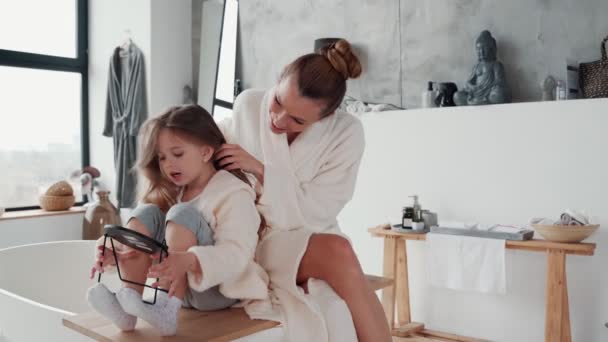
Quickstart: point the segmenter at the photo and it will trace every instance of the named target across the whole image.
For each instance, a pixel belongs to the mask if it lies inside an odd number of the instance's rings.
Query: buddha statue
[[[462,90],[455,93],[453,98],[456,105],[477,105],[507,103],[511,101],[511,92],[506,80],[504,67],[502,63],[497,60],[497,43],[489,31],[485,30],[479,35],[476,41],[476,49],[479,63],[474,67],[471,75],[464,86]]]

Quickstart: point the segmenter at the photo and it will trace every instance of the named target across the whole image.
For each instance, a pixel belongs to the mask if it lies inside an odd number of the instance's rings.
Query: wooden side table
[[[407,240],[426,240],[426,234],[419,234],[395,232],[382,226],[367,229],[373,237],[384,237],[383,277],[394,279],[394,286],[384,289],[382,293],[382,303],[394,336],[433,336],[456,341],[482,341],[477,339],[434,331],[425,329],[423,323],[411,322],[407,257]],[[560,243],[534,239],[526,241],[520,241],[506,240],[506,248],[545,253],[547,257],[546,290],[545,335],[545,342],[571,342],[568,295],[566,277],[566,254],[593,256],[596,247],[596,243]],[[396,309],[398,321],[395,321]]]

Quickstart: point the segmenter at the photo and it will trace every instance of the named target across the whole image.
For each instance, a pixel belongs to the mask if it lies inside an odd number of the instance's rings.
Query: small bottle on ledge
[[[412,207],[403,207],[402,222],[402,228],[405,229],[412,229],[412,224],[414,215],[414,211]]]
[[[435,107],[437,106],[435,100],[437,96],[437,92],[435,91],[434,90],[434,83],[430,80],[427,85],[427,90],[422,93],[422,108],[430,108]]]

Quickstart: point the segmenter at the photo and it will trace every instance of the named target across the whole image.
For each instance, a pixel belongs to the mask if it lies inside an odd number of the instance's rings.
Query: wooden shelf
[[[278,322],[262,320],[251,320],[242,308],[234,308],[222,310],[206,312],[189,309],[180,310],[178,318],[178,334],[169,340],[176,342],[197,341],[230,341],[278,326]],[[121,341],[125,342],[146,341],[163,341],[167,340],[159,336],[158,330],[154,328],[142,320],[138,320],[136,329],[131,332],[122,332],[108,320],[95,312],[88,312],[63,319],[63,325],[97,341]],[[391,287],[394,283],[392,279],[375,276],[366,275],[371,287],[375,290]]]
[[[531,251],[544,252],[551,250],[560,250],[567,254],[582,255],[593,255],[596,247],[596,243],[565,243],[553,242],[545,240],[535,239],[525,241],[505,240],[505,246],[509,249],[515,249]],[[381,227],[374,227],[367,230],[373,235],[371,236],[380,237],[396,237],[408,240],[426,240],[426,234],[406,233],[396,232],[389,229],[385,229]]]
[[[16,219],[35,218],[49,216],[65,215],[78,214],[82,214],[87,210],[83,207],[73,207],[67,210],[57,211],[48,211],[40,209],[26,210],[14,211],[4,212],[0,217],[0,221]]]

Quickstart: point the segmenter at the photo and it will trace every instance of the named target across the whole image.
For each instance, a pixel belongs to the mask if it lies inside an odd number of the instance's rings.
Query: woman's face
[[[288,76],[281,81],[275,87],[272,93],[269,112],[270,118],[270,128],[273,133],[278,134],[286,133],[288,134],[296,134],[301,132],[320,119],[320,115],[325,105],[323,101],[319,100],[314,100],[300,95],[297,83],[294,77]]]

